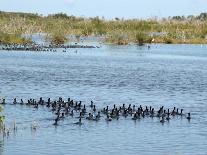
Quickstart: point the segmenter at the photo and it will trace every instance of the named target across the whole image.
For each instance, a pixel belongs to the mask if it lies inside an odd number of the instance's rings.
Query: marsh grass
[[[136,32],[135,37],[135,38],[134,42],[138,44],[140,46],[144,45],[144,43],[151,43],[152,39],[150,36],[140,31],[138,32]]]
[[[129,42],[128,36],[124,34],[118,33],[111,33],[113,34],[109,34],[106,38],[105,41],[108,43],[114,43],[118,45],[127,45]]]
[[[0,129],[4,128],[3,127],[3,124],[5,117],[6,116],[0,115]],[[0,114],[3,110],[3,108],[0,104]]]
[[[32,43],[31,39],[24,38],[20,35],[22,34],[11,34],[0,32],[0,44],[19,44]]]
[[[66,43],[68,41],[68,37],[67,39],[66,36],[62,33],[55,33],[48,36],[49,43],[50,42],[52,44],[58,45]]]
[[[190,16],[186,17],[182,16],[170,17],[166,19],[145,19],[147,20],[131,19],[126,20],[117,18],[114,20],[105,20],[104,18],[100,19],[99,17],[91,18],[85,18],[81,17],[69,16],[66,14],[62,13],[45,16],[37,15],[39,14],[21,13],[16,13],[0,12],[0,31],[6,34],[16,34],[4,39],[0,38],[3,43],[5,39],[9,42],[24,42],[17,34],[47,33],[54,37],[54,42],[62,43],[66,41],[65,35],[71,34],[79,36],[105,36],[105,41],[121,45],[126,44],[133,42],[141,45],[145,43],[151,43],[152,39],[156,43],[188,43],[192,41],[192,43],[207,43],[207,14],[203,13],[198,16]],[[160,35],[150,36],[150,33],[155,33],[153,32],[162,34],[166,33],[168,35]]]

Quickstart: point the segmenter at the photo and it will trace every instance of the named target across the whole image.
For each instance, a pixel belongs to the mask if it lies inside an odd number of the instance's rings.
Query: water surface
[[[146,118],[135,122],[128,118],[124,118],[107,123],[103,119],[98,122],[89,122],[85,120],[83,126],[77,126],[72,124],[78,119],[68,117],[56,127],[53,126],[54,115],[47,108],[40,108],[37,110],[33,108],[19,105],[5,105],[4,112],[8,126],[12,126],[12,121],[16,120],[18,128],[16,132],[12,133],[0,143],[0,150],[2,155],[53,154],[72,154],[76,155],[89,154],[108,154],[110,153],[122,155],[129,154],[144,154],[148,155],[155,154],[171,155],[178,154],[201,154],[206,155],[207,137],[207,55],[207,46],[201,45],[152,45],[149,51],[146,47],[103,45],[100,49],[78,49],[77,53],[74,48],[65,52],[30,52],[0,51],[0,96],[6,98],[7,102],[11,103],[13,98],[24,99],[43,97],[46,101],[48,97],[55,99],[61,96],[65,99],[69,97],[78,100],[82,100],[84,104],[89,104],[92,99],[99,108],[108,105],[119,104],[131,104],[152,106],[157,109],[163,105],[167,108],[172,108],[175,106],[179,108],[183,108],[185,113],[192,112],[192,119],[189,123],[187,119],[178,117],[173,119],[168,123],[162,125],[157,118]],[[34,121],[39,124],[39,128],[34,131],[30,127]]]

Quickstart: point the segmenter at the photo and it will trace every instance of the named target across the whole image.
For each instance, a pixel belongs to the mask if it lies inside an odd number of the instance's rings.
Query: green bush
[[[51,44],[56,44],[57,45],[66,43],[68,40],[65,36],[64,34],[58,33],[54,33],[56,34],[52,34],[50,40]]]
[[[168,44],[172,44],[173,42],[174,41],[170,38],[166,37],[163,38],[164,43]]]
[[[29,39],[28,39],[21,37],[21,34],[8,34],[1,32],[0,33],[0,44],[10,44],[14,43],[21,44],[27,43],[31,43],[33,42]]]
[[[145,42],[147,37],[146,36],[143,32],[137,32],[135,36],[135,41],[137,44],[141,46],[144,45]]]

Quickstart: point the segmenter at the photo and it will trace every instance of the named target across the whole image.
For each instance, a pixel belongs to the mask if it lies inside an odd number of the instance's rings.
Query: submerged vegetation
[[[3,126],[3,122],[5,118],[5,116],[0,115],[0,130]],[[3,107],[1,105],[0,108],[0,114],[3,110]]]
[[[9,43],[24,43],[31,42],[31,40],[22,38],[21,36],[22,34],[45,33],[49,34],[51,43],[58,44],[62,44],[69,40],[64,36],[72,34],[78,36],[77,38],[81,36],[100,36],[104,37],[106,42],[115,43],[120,45],[124,45],[130,43],[137,43],[138,45],[142,45],[146,43],[207,43],[207,13],[202,13],[197,16],[176,16],[167,18],[159,19],[155,19],[157,18],[143,20],[135,19],[122,19],[116,18],[112,20],[105,20],[107,19],[97,17],[93,18],[87,18],[71,16],[61,13],[45,16],[40,15],[36,14],[26,13],[18,13],[0,12],[0,44]]]

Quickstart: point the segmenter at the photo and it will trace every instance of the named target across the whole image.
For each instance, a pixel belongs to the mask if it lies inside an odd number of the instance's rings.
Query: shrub
[[[14,43],[18,44],[31,43],[32,43],[31,39],[27,39],[22,37],[21,34],[8,34],[1,32],[0,33],[0,44],[10,44]]]
[[[174,41],[170,38],[166,37],[163,38],[164,43],[168,44],[172,44],[173,42]]]
[[[54,34],[53,34],[49,37],[52,37],[50,39],[50,43],[53,44],[58,44],[56,45],[60,44],[63,44],[69,40],[65,37],[65,35],[60,33],[56,33]]]
[[[135,43],[136,43],[140,46],[144,45],[144,43],[151,43],[152,39],[151,37],[150,37],[145,33],[138,31],[140,32],[136,32],[135,37]]]

